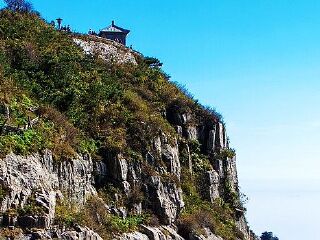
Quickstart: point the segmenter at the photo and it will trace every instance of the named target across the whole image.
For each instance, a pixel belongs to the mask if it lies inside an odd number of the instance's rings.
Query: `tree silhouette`
[[[27,1],[23,0],[4,0],[4,1],[7,5],[7,9],[9,9],[13,11],[24,12],[29,12],[33,11],[33,7],[31,3]]]
[[[262,239],[260,240],[279,240],[279,238],[275,236],[274,236],[272,232],[266,232],[268,231],[264,232],[263,232],[260,238]]]

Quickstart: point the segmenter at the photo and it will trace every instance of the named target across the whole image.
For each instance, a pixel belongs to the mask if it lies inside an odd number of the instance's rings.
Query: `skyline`
[[[281,239],[315,239],[317,228],[316,223],[318,212],[315,205],[320,199],[319,174],[320,150],[317,143],[320,132],[320,114],[316,107],[320,102],[320,69],[317,65],[320,61],[320,34],[317,30],[320,23],[320,1],[280,1],[231,1],[204,0],[200,5],[191,0],[174,2],[166,0],[160,2],[140,1],[129,2],[124,0],[113,1],[50,1],[32,0],[34,6],[48,22],[59,17],[64,19],[63,24],[68,24],[76,31],[85,33],[91,28],[97,31],[110,24],[112,20],[121,27],[131,30],[128,39],[128,45],[148,56],[157,57],[164,63],[163,69],[176,81],[186,86],[202,104],[215,107],[224,117],[232,146],[237,152],[239,182],[242,190],[249,198],[247,217],[250,225],[259,236],[263,231],[272,231]],[[309,231],[301,233],[293,232],[298,226]]]

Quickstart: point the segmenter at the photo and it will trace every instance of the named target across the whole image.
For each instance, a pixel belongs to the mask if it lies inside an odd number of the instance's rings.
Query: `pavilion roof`
[[[117,32],[121,33],[120,32],[128,34],[131,31],[117,26],[115,24],[113,20],[112,23],[112,24],[107,27],[106,27],[99,31],[104,32]]]

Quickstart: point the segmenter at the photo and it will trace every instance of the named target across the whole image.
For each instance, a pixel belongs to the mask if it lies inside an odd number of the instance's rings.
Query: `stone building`
[[[115,25],[114,21],[111,22],[113,23],[109,26],[101,30],[100,31],[99,36],[108,39],[118,42],[124,45],[126,45],[126,39],[127,35],[130,31],[131,30],[124,29]]]

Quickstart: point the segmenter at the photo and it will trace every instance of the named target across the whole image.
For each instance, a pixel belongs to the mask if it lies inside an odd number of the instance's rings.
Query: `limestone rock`
[[[210,171],[207,171],[205,174],[205,184],[206,182],[205,188],[205,192],[206,198],[210,200],[212,202],[216,199],[220,197],[219,188],[220,179],[218,173],[214,170]]]
[[[137,65],[137,62],[135,58],[134,52],[128,48],[126,48],[118,43],[97,37],[95,41],[91,40],[84,40],[77,38],[73,38],[74,42],[82,48],[86,54],[93,54],[91,55],[97,54],[99,57],[108,62],[114,62],[120,64],[130,63],[136,65]]]
[[[224,126],[220,121],[218,124],[217,122],[216,129],[216,145],[219,149],[224,148],[228,147],[227,146],[227,139],[226,132]]]
[[[188,140],[190,140],[194,141],[199,139],[199,135],[198,130],[196,126],[189,126],[188,128],[187,126],[186,132],[186,136]]]
[[[132,232],[134,233],[130,233],[124,234],[121,236],[117,238],[114,239],[117,240],[115,239],[119,240],[149,240],[148,236],[140,232]]]
[[[78,226],[75,231],[66,231],[61,234],[61,239],[70,240],[103,240],[99,235],[90,229],[86,227],[80,227]]]
[[[145,235],[147,235],[150,240],[165,240],[167,239],[165,235],[164,234],[160,229],[156,228],[154,228],[146,226],[143,225],[142,227],[141,225],[142,231]]]
[[[210,130],[208,134],[207,148],[207,152],[212,153],[215,151],[216,141],[216,130],[214,129],[215,130]]]
[[[80,204],[80,205],[84,204],[89,197],[96,194],[96,190],[94,186],[93,187],[94,182],[93,171],[93,164],[90,156],[88,155],[82,156],[78,155],[78,157],[69,161],[65,161],[60,163],[55,171],[58,176],[59,182],[59,188],[63,193],[67,193],[68,198],[74,202]]]
[[[201,235],[192,235],[190,236],[190,240],[223,240],[222,238],[214,234],[213,234],[211,230],[207,228],[204,228],[205,234]]]
[[[124,157],[120,154],[119,153],[116,157],[108,159],[107,163],[108,173],[116,180],[121,182],[127,180],[128,168],[127,160],[123,158]]]
[[[150,192],[149,193],[149,197],[152,202],[154,210],[159,215],[161,219],[165,224],[169,224],[173,223],[176,219],[178,213],[180,212],[184,205],[181,188],[179,188],[173,183],[162,183],[160,176],[151,176],[151,179],[149,188]]]
[[[13,209],[24,208],[29,203],[30,199],[34,199],[34,204],[44,209],[44,216],[21,216],[17,220],[17,224],[26,223],[30,228],[33,223],[37,227],[49,228],[53,221],[56,203],[56,199],[63,197],[62,193],[77,204],[84,204],[87,198],[92,195],[96,194],[96,191],[92,184],[93,180],[92,174],[93,166],[91,159],[87,156],[79,156],[73,160],[62,162],[53,162],[51,151],[45,151],[43,155],[37,154],[26,156],[20,156],[13,154],[8,154],[5,158],[0,160],[0,183],[7,188],[6,193],[1,204],[1,212],[5,212],[9,209]]]
[[[95,183],[99,185],[101,185],[105,182],[108,175],[107,172],[107,167],[105,163],[101,161],[95,161],[94,164],[95,179]]]
[[[178,179],[180,179],[181,167],[180,168],[179,152],[178,145],[172,146],[168,144],[163,144],[162,147],[162,158],[167,165],[168,171],[173,174],[177,176]]]
[[[224,169],[227,180],[231,185],[231,186],[234,191],[238,191],[238,181],[236,165],[236,157],[232,158],[229,158],[224,161],[223,160],[224,165]]]
[[[141,228],[140,232],[136,232],[128,234],[124,234],[118,238],[116,239],[121,240],[184,240],[172,227],[168,226],[164,226],[154,227],[142,225]]]

